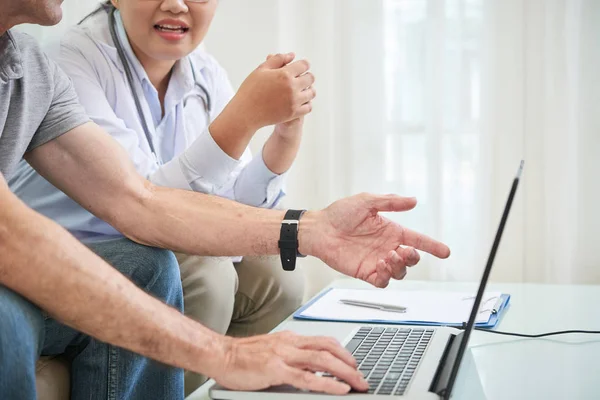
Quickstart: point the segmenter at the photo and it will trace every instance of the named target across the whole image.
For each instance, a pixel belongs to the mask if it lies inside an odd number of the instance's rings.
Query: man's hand
[[[368,391],[368,384],[357,370],[356,362],[350,353],[332,338],[316,337],[304,337],[288,332],[239,339],[230,339],[227,353],[221,371],[213,377],[219,384],[234,390],[259,390],[274,386],[288,384],[300,389],[339,395],[347,394],[351,388],[360,391]],[[330,373],[346,383],[315,375],[317,371]]]
[[[426,236],[403,227],[380,215],[379,212],[395,212],[412,210],[416,205],[416,199],[390,195],[382,195],[360,194],[334,203],[322,211],[313,213],[306,213],[300,223],[299,241],[301,253],[314,255],[336,270],[345,274],[368,282],[377,287],[383,288],[388,285],[390,279],[403,279],[407,273],[407,268],[416,265],[421,258],[415,249],[421,250],[440,258],[447,258],[450,254],[449,247]]]

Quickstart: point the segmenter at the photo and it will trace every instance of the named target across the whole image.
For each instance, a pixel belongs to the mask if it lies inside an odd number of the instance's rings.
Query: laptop
[[[231,391],[217,384],[210,388],[210,398],[217,400],[232,400],[277,399],[286,398],[302,400],[315,400],[339,398],[346,398],[372,400],[389,397],[411,400],[422,399],[450,399],[481,304],[493,264],[517,189],[524,165],[522,160],[518,172],[513,182],[507,202],[497,231],[468,321],[463,324],[463,329],[445,327],[386,325],[371,325],[354,328],[348,327],[348,331],[338,332],[344,329],[344,325],[328,323],[314,323],[309,330],[312,335],[330,335],[334,328],[336,336],[344,335],[343,344],[353,355],[370,385],[368,393],[352,392],[345,396],[335,396],[298,390],[290,386],[279,386],[255,392]]]

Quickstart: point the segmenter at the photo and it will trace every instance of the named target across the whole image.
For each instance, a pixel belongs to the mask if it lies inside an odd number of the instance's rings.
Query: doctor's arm
[[[288,171],[295,159],[300,146],[304,121],[304,115],[294,119],[276,124],[274,131],[265,144],[262,151],[262,158],[267,168],[275,174],[280,175]],[[313,74],[309,72],[310,64],[305,60],[300,60],[286,67],[294,78],[294,86],[299,95],[297,99],[299,106],[304,108],[307,114],[312,112],[312,102],[316,96],[316,91],[313,86],[315,82],[315,78]],[[266,61],[269,62],[273,57],[269,56]]]
[[[262,156],[267,167],[276,174],[280,175],[288,171],[291,167],[297,155],[300,146],[304,121],[304,116],[296,119],[282,123],[276,125],[274,131],[265,144],[263,148]],[[313,86],[315,82],[315,76],[311,73],[305,73],[311,68],[307,60],[299,61],[304,64],[305,68],[297,70],[297,89],[306,95],[305,100],[308,101],[304,104],[312,113],[312,105],[311,101],[316,97],[316,91]],[[267,60],[271,59],[273,55],[268,55]]]
[[[299,149],[302,137],[303,117],[283,124],[276,125],[274,131],[264,145],[261,152],[254,155],[252,159],[240,172],[232,186],[223,194],[227,197],[251,206],[269,208],[275,207],[284,196],[284,185],[287,174],[295,159]]]
[[[304,121],[304,116],[296,119],[282,123],[276,125],[274,131],[265,144],[263,148],[262,156],[267,167],[276,174],[280,175],[288,171],[291,167],[297,155],[300,146]],[[298,88],[304,94],[307,101],[304,106],[308,107],[310,113],[312,110],[312,105],[311,101],[316,97],[316,91],[313,86],[315,82],[314,74],[302,72],[301,68],[298,72],[297,81]],[[303,60],[300,62],[305,64],[306,71],[311,67],[307,61]],[[267,60],[271,59],[270,55]]]
[[[300,147],[304,120],[303,116],[292,120],[276,124],[274,130],[259,153],[255,154],[251,161],[245,166],[235,178],[233,185],[229,185],[218,194],[251,206],[270,208],[274,207],[285,194],[283,190],[286,173],[291,167],[296,157]],[[312,103],[317,93],[312,86],[315,81],[314,75],[308,72],[310,65],[306,60],[300,60],[288,66],[288,70],[295,79],[294,86],[300,94],[299,100],[309,113],[312,111]],[[215,72],[216,91],[216,104],[217,110],[222,109],[231,98],[235,98],[233,89],[224,69],[219,66]]]
[[[294,83],[288,70],[280,68],[292,59],[291,55],[279,55],[258,67],[245,81],[235,99],[230,102],[228,96],[225,103],[217,107],[221,110],[225,109],[199,137],[182,154],[161,166],[149,153],[145,137],[127,126],[125,122],[117,116],[109,100],[111,96],[120,99],[116,107],[129,107],[135,113],[129,90],[120,80],[119,72],[105,62],[104,55],[89,45],[87,38],[77,38],[83,42],[74,42],[79,48],[88,45],[85,54],[75,47],[62,44],[59,64],[72,80],[80,101],[90,118],[110,134],[126,149],[138,172],[157,185],[210,193],[227,182],[229,176],[239,163],[239,159],[257,129],[267,124],[277,122],[282,119],[301,115],[310,110],[291,100],[296,95],[288,90]]]

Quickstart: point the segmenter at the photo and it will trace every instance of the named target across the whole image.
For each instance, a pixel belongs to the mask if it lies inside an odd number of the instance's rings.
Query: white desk
[[[491,400],[502,399],[573,399],[600,399],[600,335],[571,335],[557,336],[544,339],[522,339],[475,331],[471,338],[469,351],[466,355],[454,398],[474,400],[478,398]],[[541,285],[537,284],[490,284],[488,289],[511,294],[511,302],[496,330],[526,333],[539,333],[571,329],[600,330],[600,286]],[[476,291],[478,284],[471,284],[403,281],[394,283],[390,287],[396,290],[417,290]],[[290,330],[310,336],[313,325],[323,323],[287,319],[276,330]],[[349,279],[343,279],[332,283],[332,287],[359,288],[370,287],[364,283]],[[211,380],[186,400],[206,400],[208,389],[212,384]],[[332,337],[340,325],[331,323]]]

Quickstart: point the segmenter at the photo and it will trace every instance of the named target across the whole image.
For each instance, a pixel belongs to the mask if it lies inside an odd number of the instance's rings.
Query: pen
[[[500,310],[504,301],[501,295],[497,297],[493,297],[483,301],[483,305],[491,301],[492,300],[496,300],[493,307],[490,310],[489,308],[478,311],[481,313],[489,311],[493,314],[497,314]],[[463,297],[462,300],[470,300],[475,298],[475,296],[466,296],[468,297]]]
[[[491,311],[492,314],[497,314],[500,310],[501,307],[503,303],[503,300],[501,296],[500,295],[497,299],[495,304]]]
[[[408,310],[406,307],[380,303],[361,301],[345,299],[340,299],[339,301],[344,304],[353,306],[369,308],[392,312],[404,313]]]

